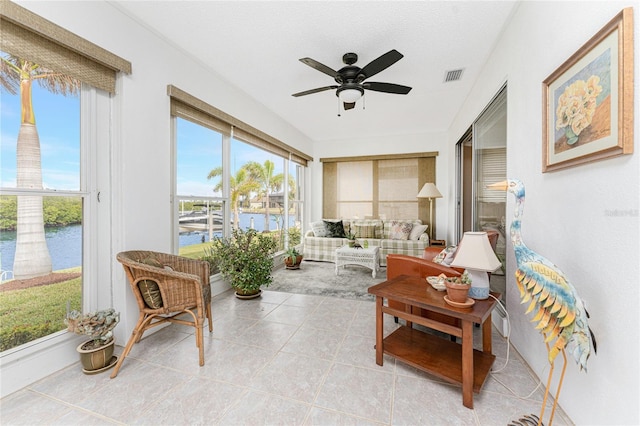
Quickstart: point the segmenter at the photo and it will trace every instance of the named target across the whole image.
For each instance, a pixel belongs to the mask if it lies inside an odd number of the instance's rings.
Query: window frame
[[[111,100],[108,93],[83,84],[80,95],[80,187],[78,191],[67,191],[51,189],[29,190],[14,188],[1,188],[2,195],[32,195],[74,197],[83,197],[82,242],[82,307],[85,312],[97,309],[100,301],[113,303],[112,285],[99,287],[101,281],[112,283],[110,254],[111,244],[98,245],[96,241],[107,241],[111,239],[109,227],[99,225],[109,222],[111,208],[110,189],[111,185],[110,176],[111,153],[108,129],[110,125]],[[56,332],[0,353],[0,362],[3,367],[3,378],[2,397],[25,386],[25,380],[32,381],[33,372],[39,373],[43,376],[47,375],[77,361],[75,347],[83,338],[64,330]],[[110,161],[97,161],[106,159]],[[52,356],[55,362],[51,362]]]

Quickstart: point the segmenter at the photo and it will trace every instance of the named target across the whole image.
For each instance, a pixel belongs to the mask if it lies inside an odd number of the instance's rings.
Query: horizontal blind
[[[480,166],[482,169],[482,174],[478,178],[479,201],[484,202],[506,202],[506,192],[502,191],[488,190],[486,186],[506,180],[506,148],[492,148],[490,149],[484,149],[479,152],[481,156],[480,161]]]
[[[9,1],[0,1],[0,47],[2,51],[20,58],[68,75],[90,85],[110,93],[115,93],[116,72],[131,73],[131,63],[51,22]]]
[[[307,166],[307,162],[314,158],[303,153],[275,138],[228,114],[219,109],[212,106],[203,101],[172,85],[167,85],[167,94],[171,97],[172,113],[175,111],[189,113],[196,123],[211,123],[206,127],[218,126],[230,129],[225,134],[230,134],[231,127],[233,127],[233,133],[235,138],[284,158],[288,159],[304,166]],[[190,119],[189,117],[181,115],[184,119]],[[221,131],[218,127],[216,130]]]

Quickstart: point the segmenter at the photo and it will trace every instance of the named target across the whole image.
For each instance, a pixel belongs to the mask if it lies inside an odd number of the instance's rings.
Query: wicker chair
[[[211,293],[208,262],[152,251],[126,251],[117,254],[117,259],[123,266],[139,307],[139,318],[130,338],[115,366],[110,378],[116,377],[121,366],[134,344],[139,342],[144,332],[149,329],[167,322],[193,326],[196,330],[196,344],[199,350],[199,365],[204,366],[203,330],[205,315],[208,320],[209,332],[212,332]],[[194,320],[177,317],[186,313]]]

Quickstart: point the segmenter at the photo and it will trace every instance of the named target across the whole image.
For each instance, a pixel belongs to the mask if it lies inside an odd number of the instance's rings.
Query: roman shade
[[[131,63],[55,24],[9,1],[2,0],[0,4],[0,49],[6,53],[68,75],[90,85],[111,93],[115,93],[115,84],[117,72],[131,73]]]
[[[261,131],[248,124],[201,100],[172,85],[167,85],[167,92],[171,100],[171,111],[172,115],[191,121],[219,132],[226,135],[232,134],[234,138],[307,167],[307,162],[314,158]]]

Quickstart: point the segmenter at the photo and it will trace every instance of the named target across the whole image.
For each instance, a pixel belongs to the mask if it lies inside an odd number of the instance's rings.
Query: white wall
[[[634,5],[635,106],[638,107],[640,24],[638,3],[630,1],[608,2],[525,2],[521,3],[484,68],[483,72],[452,126],[449,137],[449,157],[453,156],[454,144],[504,82],[508,80],[508,129],[507,134],[508,176],[525,182],[527,195],[522,227],[523,239],[529,247],[548,258],[563,270],[586,303],[591,317],[589,324],[597,338],[598,354],[588,358],[588,373],[579,371],[571,355],[559,402],[576,424],[640,424],[638,409],[640,372],[639,331],[639,223],[640,129],[637,109],[634,115],[635,154],[629,155],[551,173],[542,173],[542,81],[625,7]],[[545,381],[549,370],[546,350],[541,336],[524,312],[527,305],[521,305],[513,276],[515,260],[510,242],[508,247],[507,302],[512,324],[512,342],[534,371]],[[507,212],[509,223],[514,207],[514,198],[509,194]],[[626,216],[611,216],[606,212],[615,210],[636,212]],[[562,361],[558,356],[556,363],[556,373],[560,372]]]

